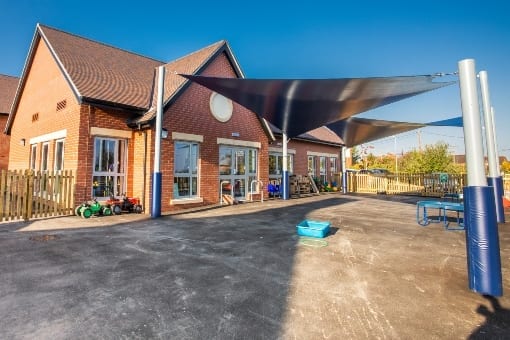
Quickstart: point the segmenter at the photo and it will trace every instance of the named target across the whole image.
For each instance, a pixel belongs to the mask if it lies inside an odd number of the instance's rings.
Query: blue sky
[[[336,78],[414,75],[456,71],[458,61],[468,58],[475,58],[477,71],[488,71],[491,100],[495,110],[499,154],[510,158],[510,95],[508,83],[510,76],[510,3],[500,0],[474,1],[338,1],[261,1],[251,2],[228,1],[73,1],[43,0],[39,1],[14,1],[0,0],[0,74],[20,76],[37,22],[124,49],[164,61],[170,61],[222,39],[229,42],[247,78]],[[415,122],[426,122],[461,116],[459,86],[454,85],[364,113],[360,117]],[[407,151],[417,147],[419,139],[423,145],[444,141],[452,146],[452,152],[464,153],[463,128],[428,127],[420,130],[406,133],[392,137],[370,143],[370,150],[377,154]],[[457,80],[455,76],[443,80]]]

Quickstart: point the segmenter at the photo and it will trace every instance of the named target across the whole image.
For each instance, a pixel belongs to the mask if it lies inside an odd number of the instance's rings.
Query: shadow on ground
[[[490,296],[484,296],[490,304],[490,306],[483,305],[479,305],[476,311],[478,313],[486,318],[485,322],[472,333],[469,337],[469,339],[475,340],[488,339],[506,339],[510,338],[510,309],[503,308],[497,298]]]
[[[318,202],[299,202],[290,209],[286,207],[249,211],[242,213],[231,208],[202,212],[198,219],[185,214],[105,228],[21,233],[2,233],[0,240],[0,285],[2,289],[0,303],[0,327],[5,338],[161,338],[194,339],[259,338],[274,339],[279,337],[286,306],[298,240],[294,226],[312,210],[349,202],[349,198],[332,198]]]
[[[394,339],[505,338],[508,334],[510,300],[505,295],[497,300],[468,291],[464,232],[447,232],[439,223],[423,227],[416,224],[416,210],[409,198],[385,200],[373,195],[322,195],[288,201],[278,200],[177,214],[155,219],[136,220],[136,216],[129,222],[113,225],[119,218],[84,221],[76,217],[47,221],[76,229],[15,232],[21,225],[0,234],[0,327],[3,337],[10,339],[109,338],[160,339]],[[296,224],[305,219],[332,221],[332,232],[321,242],[304,241],[296,233]],[[510,231],[500,228],[504,289],[509,286]],[[37,226],[35,222],[22,228]]]

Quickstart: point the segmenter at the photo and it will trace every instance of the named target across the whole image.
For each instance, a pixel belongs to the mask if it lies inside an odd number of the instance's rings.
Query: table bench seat
[[[464,219],[463,215],[464,211],[464,207],[463,203],[452,202],[438,201],[417,201],[417,223],[422,226],[426,226],[431,223],[438,223],[443,222],[445,229],[450,230],[464,230]],[[450,222],[448,218],[447,211],[453,211],[457,213],[456,220],[456,224],[450,226]],[[438,214],[436,218],[432,218],[430,214],[430,209],[437,209]]]

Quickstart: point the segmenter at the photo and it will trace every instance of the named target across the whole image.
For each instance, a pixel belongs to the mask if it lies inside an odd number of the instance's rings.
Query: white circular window
[[[210,109],[212,114],[218,121],[223,122],[227,122],[232,116],[233,108],[233,104],[231,100],[213,91],[210,98]]]

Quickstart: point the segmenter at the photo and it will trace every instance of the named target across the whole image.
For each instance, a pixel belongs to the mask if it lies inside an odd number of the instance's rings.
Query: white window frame
[[[269,152],[269,157],[275,157],[275,166],[276,172],[271,172],[269,173],[269,177],[274,179],[277,178],[281,178],[283,174],[283,153],[279,152]],[[293,174],[293,170],[294,156],[293,154],[287,154],[288,159],[287,160],[287,170],[290,176]]]
[[[314,178],[316,177],[316,164],[315,156],[313,155],[308,155],[307,161],[308,173],[310,175]]]
[[[120,138],[115,138],[96,136],[94,139],[94,148],[92,164],[92,178],[91,195],[96,198],[103,199],[112,196],[118,197],[126,194],[127,172],[127,162],[128,140]],[[97,168],[96,160],[98,161],[100,167],[103,160],[102,155],[98,155],[97,144],[99,141],[99,146],[102,147],[102,141],[114,142],[112,163],[108,165],[105,169]],[[104,185],[102,180],[97,180],[104,177]]]
[[[44,142],[46,143],[42,143],[41,153],[40,170],[44,172],[47,172],[48,170],[49,156],[49,142]]]
[[[176,140],[174,143],[174,171],[173,196],[174,200],[183,199],[191,199],[199,197],[199,170],[200,150],[200,146],[198,142],[182,141]],[[177,152],[177,148],[180,144],[188,147],[188,151],[185,157],[189,157],[188,160],[183,160],[177,157],[180,157]],[[183,193],[184,191],[180,185],[180,184],[185,182],[186,178],[188,185],[187,194]],[[178,169],[178,162],[182,162],[186,169]],[[183,179],[183,182],[179,183],[179,179]],[[196,151],[194,155],[194,147]]]
[[[64,139],[60,139],[55,141],[54,160],[54,170],[56,171],[60,171],[64,169],[64,155],[65,141]],[[59,168],[57,162],[59,158],[58,151],[59,153],[59,145],[61,145],[60,156],[60,166]]]
[[[330,167],[330,173],[331,181],[333,181],[334,175],[337,171],[337,157],[329,157]]]
[[[321,181],[321,184],[325,183],[327,180],[327,160],[326,156],[319,156],[319,177]]]
[[[29,163],[30,169],[31,169],[35,171],[36,170],[37,152],[37,144],[33,144],[31,145],[30,162],[29,160],[30,164]]]

